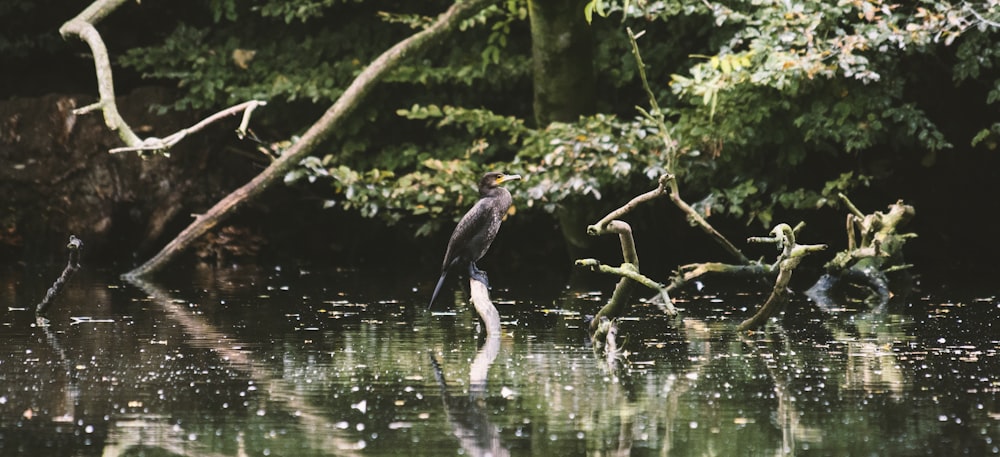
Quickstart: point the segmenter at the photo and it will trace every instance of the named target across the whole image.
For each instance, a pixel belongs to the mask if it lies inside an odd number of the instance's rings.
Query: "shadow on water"
[[[81,270],[50,307],[48,322],[36,320],[33,307],[47,288],[46,279],[7,269],[0,282],[0,455],[189,455],[193,456],[446,455],[987,455],[1000,453],[1000,367],[997,362],[1000,339],[992,325],[1000,316],[1000,303],[993,297],[917,297],[876,312],[819,313],[805,299],[792,301],[780,322],[754,334],[736,334],[731,329],[754,310],[761,296],[736,290],[691,292],[674,297],[684,318],[668,319],[652,306],[638,306],[635,316],[618,321],[619,349],[611,359],[593,353],[587,337],[587,319],[605,300],[600,292],[539,285],[545,277],[511,282],[536,293],[492,291],[503,321],[503,334],[487,337],[459,290],[443,311],[425,312],[427,280],[400,272],[243,268],[178,271],[157,282],[123,282],[109,272]]]

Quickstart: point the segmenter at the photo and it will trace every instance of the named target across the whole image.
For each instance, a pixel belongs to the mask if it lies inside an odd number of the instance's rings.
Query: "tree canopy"
[[[677,146],[677,163],[690,186],[714,191],[702,203],[704,211],[724,212],[769,224],[774,206],[811,208],[828,203],[831,194],[866,182],[872,173],[850,167],[850,155],[902,152],[914,159],[951,148],[953,142],[990,141],[995,124],[984,120],[974,138],[947,138],[928,114],[917,91],[933,90],[924,78],[946,61],[953,87],[964,83],[992,85],[975,104],[991,104],[997,97],[996,81],[985,80],[995,61],[995,6],[930,2],[907,5],[865,1],[741,2],[600,2],[605,17],[594,16],[600,113],[570,124],[532,125],[528,93],[528,36],[526,2],[507,1],[490,8],[468,24],[482,29],[462,46],[447,46],[397,72],[372,104],[364,108],[331,145],[330,153],[307,160],[288,180],[326,180],[334,187],[327,205],[341,205],[392,221],[408,215],[455,213],[463,206],[452,195],[472,196],[468,184],[484,168],[499,166],[541,177],[522,189],[519,201],[550,211],[568,198],[598,199],[609,191],[641,188],[665,166],[667,150],[649,135],[651,127],[634,109],[643,104],[624,26],[645,31],[639,45]],[[332,101],[365,63],[390,43],[425,23],[432,6],[373,2],[265,2],[252,6],[230,0],[210,2],[211,21],[181,22],[160,45],[129,50],[120,61],[152,78],[174,80],[187,92],[171,109],[213,108],[255,97],[277,101],[290,113],[309,111],[308,105]],[[278,142],[292,138],[303,122],[300,116],[276,116],[266,135]],[[792,180],[805,163],[838,164],[807,183]],[[423,231],[438,228],[428,221]]]

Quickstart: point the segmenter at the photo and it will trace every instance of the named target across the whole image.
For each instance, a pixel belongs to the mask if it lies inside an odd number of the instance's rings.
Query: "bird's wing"
[[[468,246],[474,237],[484,234],[490,224],[493,217],[490,206],[487,201],[479,200],[461,219],[458,223],[453,232],[450,239],[442,267],[443,270],[450,268],[454,260],[460,255],[460,251]],[[468,259],[474,261],[479,259]]]

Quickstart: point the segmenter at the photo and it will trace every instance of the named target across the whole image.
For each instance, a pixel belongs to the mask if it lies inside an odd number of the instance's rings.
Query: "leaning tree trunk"
[[[131,278],[145,276],[158,271],[201,236],[259,195],[272,184],[282,182],[283,177],[330,135],[364,99],[380,80],[407,58],[425,51],[458,26],[461,22],[493,2],[489,0],[466,0],[458,2],[439,16],[435,22],[425,29],[398,43],[375,59],[365,70],[360,73],[340,97],[302,136],[294,145],[256,177],[221,200],[205,213],[199,216],[158,253],[142,265],[124,275]]]

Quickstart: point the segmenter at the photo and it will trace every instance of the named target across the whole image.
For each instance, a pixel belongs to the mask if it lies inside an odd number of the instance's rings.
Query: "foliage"
[[[307,160],[286,178],[289,184],[329,183],[325,206],[337,206],[394,223],[407,221],[422,235],[449,225],[475,198],[473,184],[480,172],[499,167],[527,178],[513,187],[516,206],[553,212],[561,205],[592,205],[609,194],[630,195],[645,189],[669,166],[704,215],[724,214],[769,228],[778,209],[814,209],[835,203],[834,194],[869,184],[876,177],[858,165],[858,157],[911,152],[913,162],[925,151],[946,151],[956,142],[995,145],[1000,137],[1000,124],[985,119],[974,138],[948,138],[922,102],[927,91],[940,90],[921,79],[926,71],[950,71],[953,85],[995,78],[1000,46],[995,33],[1000,11],[997,1],[955,4],[934,0],[899,5],[881,0],[705,1],[592,0],[584,10],[594,29],[601,111],[574,122],[533,127],[530,94],[530,35],[525,0],[505,0],[469,20],[455,41],[396,71],[331,141],[328,152]],[[379,53],[423,25],[450,3],[361,0],[268,0],[250,5],[232,0],[213,0],[204,7],[213,23],[183,22],[157,46],[132,49],[119,61],[157,80],[172,80],[186,92],[171,109],[209,109],[253,98],[268,100],[274,118],[266,125],[275,141],[290,137],[313,121],[318,110],[335,100],[360,69]],[[662,132],[636,109],[650,103],[639,83],[624,26],[645,32],[639,44],[653,90],[669,132]],[[1000,82],[997,78],[977,103],[984,105],[1000,100]],[[669,157],[661,133],[676,143]]]
[[[826,144],[838,146],[849,152],[862,150],[886,141],[886,135],[901,129],[916,140],[914,145],[938,151],[951,146],[920,109],[904,101],[903,83],[895,80],[882,81],[884,74],[897,74],[899,60],[911,52],[918,52],[929,44],[936,25],[885,3],[853,2],[801,2],[789,8],[784,2],[760,2],[743,12],[717,4],[711,10],[718,24],[733,23],[742,25],[716,55],[691,67],[688,76],[675,75],[670,83],[674,92],[695,105],[705,123],[713,125],[717,137],[734,142],[747,127],[787,113],[791,118],[805,146]],[[801,161],[807,151],[800,150],[788,157],[791,166]],[[714,123],[716,112],[723,118]]]
[[[600,200],[603,195],[615,190],[620,195],[624,195],[658,177],[664,172],[665,153],[652,125],[640,117],[626,123],[612,116],[598,114],[572,124],[554,123],[544,130],[532,132],[514,163],[528,178],[517,196],[529,206],[539,206],[550,213],[566,201],[582,205],[587,200]]]

